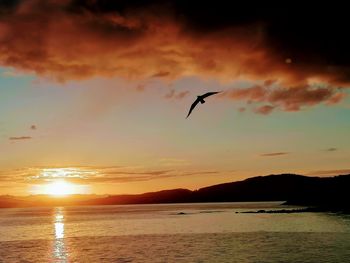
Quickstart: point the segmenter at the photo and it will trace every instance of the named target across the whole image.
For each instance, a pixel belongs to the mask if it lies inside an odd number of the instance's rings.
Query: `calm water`
[[[281,214],[240,214],[235,212],[262,209],[281,209],[278,203],[222,203],[218,204],[187,204],[108,206],[9,209],[0,209],[0,262],[243,262],[350,262],[350,216],[321,213]]]

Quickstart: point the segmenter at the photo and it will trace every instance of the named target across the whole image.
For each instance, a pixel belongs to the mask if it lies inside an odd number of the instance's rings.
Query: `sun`
[[[46,194],[54,196],[65,196],[73,194],[76,192],[75,185],[71,183],[67,182],[63,180],[58,180],[46,185],[45,186],[44,190]]]
[[[37,183],[32,185],[29,190],[32,194],[56,196],[57,197],[63,197],[69,195],[76,195],[89,194],[91,187],[89,184],[77,184],[69,182],[73,180],[82,182],[90,176],[96,175],[96,171],[88,170],[84,170],[79,168],[71,167],[65,167],[63,168],[46,168],[40,169],[36,175],[31,176],[32,179],[36,179]]]

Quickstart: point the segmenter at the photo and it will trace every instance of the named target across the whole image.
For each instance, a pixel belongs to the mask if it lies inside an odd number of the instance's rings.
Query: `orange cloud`
[[[167,93],[164,97],[168,99],[173,99],[171,98],[178,99],[182,99],[188,95],[189,95],[189,91],[183,91],[176,93],[177,92],[173,89],[168,92],[170,93]]]
[[[126,167],[112,166],[101,167],[95,166],[90,167],[72,167],[50,168],[44,168],[36,167],[2,171],[0,169],[0,184],[6,182],[10,182],[34,184],[41,184],[58,179],[64,179],[70,182],[89,184],[94,183],[121,183],[126,182],[147,181],[167,178],[174,177],[210,175],[214,175],[220,173],[217,171],[200,171],[170,170],[172,169],[164,170],[158,170],[126,169]]]
[[[278,31],[280,25],[292,26],[290,20],[274,21],[276,11],[260,12],[255,19],[247,12],[247,21],[243,20],[235,21],[224,5],[220,10],[224,17],[217,16],[210,20],[194,7],[170,1],[166,4],[146,3],[138,5],[121,1],[117,3],[110,3],[111,9],[106,8],[104,1],[42,0],[23,0],[8,7],[2,7],[5,11],[1,12],[0,27],[0,64],[6,66],[48,77],[61,81],[85,79],[97,76],[110,77],[114,76],[132,79],[143,79],[153,77],[173,79],[189,76],[197,76],[207,78],[215,78],[226,81],[241,79],[264,82],[263,87],[257,86],[245,91],[241,90],[230,93],[228,97],[256,102],[269,102],[271,106],[264,106],[257,109],[258,113],[268,114],[275,106],[289,111],[298,110],[303,106],[310,106],[323,102],[334,104],[340,102],[344,95],[337,88],[350,86],[349,66],[339,62],[338,53],[333,60],[328,56],[309,54],[308,43],[296,43],[307,48],[296,50],[297,45],[284,46],[287,38],[284,34],[285,28]],[[279,85],[280,89],[270,91],[274,85]],[[184,97],[188,93],[180,93],[178,97]],[[321,82],[325,87],[314,87]],[[209,10],[207,6],[203,3],[204,10]],[[300,26],[296,20],[296,28]]]
[[[165,71],[161,71],[157,73],[152,75],[152,77],[166,77],[170,75],[170,72]]]
[[[275,107],[270,105],[263,105],[265,106],[261,106],[256,109],[255,110],[256,113],[260,114],[267,115],[271,113]]]
[[[265,114],[265,115],[271,113],[276,108],[280,108],[286,111],[298,111],[304,106],[313,106],[321,103],[332,104],[339,102],[345,97],[345,93],[339,93],[339,90],[330,86],[325,87],[323,86],[313,86],[307,85],[303,86],[289,87],[278,86],[274,87],[260,85],[256,85],[249,88],[235,88],[225,92],[220,96],[223,98],[228,98],[234,100],[239,100],[246,101],[249,103],[268,103],[271,105],[265,105],[258,107],[255,111],[256,113]]]

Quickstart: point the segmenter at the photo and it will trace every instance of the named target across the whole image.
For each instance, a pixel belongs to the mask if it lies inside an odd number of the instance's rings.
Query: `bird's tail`
[[[201,104],[204,104],[205,102],[202,98],[200,101]]]

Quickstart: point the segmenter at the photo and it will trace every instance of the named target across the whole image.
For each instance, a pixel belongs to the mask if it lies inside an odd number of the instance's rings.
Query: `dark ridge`
[[[91,204],[97,205],[120,204],[144,204],[167,203],[186,203],[191,197],[192,191],[185,189],[175,189],[171,190],[166,190],[155,192],[151,192],[142,194],[128,195],[113,195],[103,198],[96,199],[92,200],[87,200],[86,203],[90,205]]]
[[[85,196],[81,195],[76,195],[65,198],[57,198],[46,196],[34,196],[24,197],[0,196],[0,207],[13,207],[75,205],[109,205],[132,204],[150,204],[173,203],[227,202],[264,201],[286,201],[284,204],[306,206],[311,207],[315,211],[350,212],[350,207],[348,199],[348,192],[350,188],[350,175],[342,175],[331,177],[310,177],[293,174],[280,174],[278,175],[259,176],[240,181],[221,184],[206,187],[193,191],[185,189],[180,189],[166,190],[141,194],[100,196],[90,195]]]

